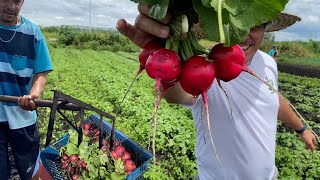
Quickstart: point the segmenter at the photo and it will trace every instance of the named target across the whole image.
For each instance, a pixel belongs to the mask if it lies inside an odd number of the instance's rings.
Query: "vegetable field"
[[[42,98],[51,100],[53,95],[50,90],[58,90],[92,105],[115,116],[115,112],[139,66],[138,53],[132,53],[88,50],[80,50],[73,48],[49,48],[54,66],[54,70],[49,76],[45,92]],[[144,179],[192,179],[197,173],[195,154],[195,130],[190,110],[174,105],[170,105],[161,100],[161,107],[158,111],[157,120],[158,118],[156,146],[157,165],[150,168],[144,175]],[[126,99],[120,108],[120,112],[117,116],[116,127],[144,147],[151,151],[153,129],[152,124],[152,118],[154,103],[154,81],[148,77],[144,71],[129,92]],[[314,154],[303,150],[304,146],[297,135],[289,132],[279,122],[277,138],[277,153],[276,162],[280,172],[280,179],[320,179],[320,153]],[[320,132],[320,108],[320,79],[303,78],[280,73],[280,82],[279,89],[297,108],[307,120],[314,121],[308,123],[316,132]],[[41,142],[44,143],[49,117],[49,109],[40,108],[40,116],[38,120],[41,134]],[[61,137],[71,128],[59,116],[54,130],[54,139]],[[69,116],[74,116],[70,112]]]

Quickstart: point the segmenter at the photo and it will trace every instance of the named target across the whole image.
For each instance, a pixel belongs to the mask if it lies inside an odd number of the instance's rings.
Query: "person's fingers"
[[[144,15],[150,17],[149,14],[149,13],[151,6],[150,6],[146,4],[139,3],[138,5],[138,9],[139,13]],[[158,21],[164,23],[162,24],[167,24],[171,21],[172,17],[170,13],[168,12],[164,18],[160,20],[156,20]]]
[[[317,148],[317,142],[318,144],[316,137],[314,136],[312,140],[314,148],[315,148],[315,152]]]
[[[20,107],[21,105],[22,97],[19,97],[17,103]]]
[[[32,97],[29,95],[25,95],[23,96],[18,98],[18,102],[17,102],[20,107],[24,110],[28,110],[31,111],[36,109],[37,107],[34,102]]]
[[[26,110],[30,110],[30,100],[28,96],[24,96],[23,106],[25,109]]]
[[[121,20],[118,20],[116,27],[118,31],[127,37],[133,42],[137,45],[142,48],[149,42],[152,40],[154,40],[156,37],[141,30],[136,27],[131,25],[131,24],[126,22],[124,19],[119,19]]]
[[[158,22],[144,15],[141,14],[137,16],[135,23],[135,27],[136,27],[141,30],[148,33],[161,38],[168,38],[170,33],[170,29],[169,27]]]
[[[316,145],[317,143],[317,141],[315,135],[312,139],[313,144]]]
[[[315,153],[315,147],[313,143],[311,143],[310,145],[309,143],[309,148],[311,151],[311,152]]]
[[[311,138],[306,139],[305,143],[306,145],[306,149],[309,150],[307,149],[312,150],[310,151],[314,153],[315,152],[315,148],[314,139],[313,141],[314,137],[310,136],[309,137]]]
[[[35,110],[37,107],[33,100],[30,100],[29,105],[30,103],[30,108],[31,110]]]

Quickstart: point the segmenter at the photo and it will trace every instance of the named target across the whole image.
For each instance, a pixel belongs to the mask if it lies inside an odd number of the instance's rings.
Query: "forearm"
[[[31,89],[29,95],[30,95],[34,98],[39,98],[44,90],[46,84],[47,74],[48,74],[47,72],[43,72],[43,73],[36,74],[33,79],[33,81]]]
[[[299,129],[303,127],[304,126],[302,121],[301,120],[293,110],[290,106],[287,100],[280,94],[279,95],[279,101],[280,105],[278,115],[278,119],[282,122],[287,126],[293,129]]]
[[[166,91],[165,96],[164,96],[167,102],[173,104],[177,104],[190,105],[194,104],[197,98],[195,97],[194,97],[183,90],[179,82],[172,87],[171,87]]]

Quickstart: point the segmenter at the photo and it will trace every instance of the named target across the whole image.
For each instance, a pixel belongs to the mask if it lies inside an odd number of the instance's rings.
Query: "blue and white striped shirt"
[[[34,24],[25,18],[21,16],[21,23],[16,26],[10,26],[0,25],[0,36],[3,41],[0,41],[0,94],[2,95],[19,96],[28,95],[31,87],[34,74],[52,70],[52,66],[50,57],[46,42],[40,29]],[[16,129],[28,126],[34,124],[36,121],[36,112],[26,111],[20,108],[17,103],[10,103],[0,102],[0,122],[8,122],[11,129]],[[11,39],[13,36],[13,39],[9,42],[3,42]]]

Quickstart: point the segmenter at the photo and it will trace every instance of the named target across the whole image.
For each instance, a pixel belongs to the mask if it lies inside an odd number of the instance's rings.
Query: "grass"
[[[284,57],[281,56],[277,58],[277,61],[282,62],[291,63],[289,64],[303,65],[307,66],[318,67],[320,68],[320,57],[303,58],[298,58],[300,57],[294,58],[292,58]]]

